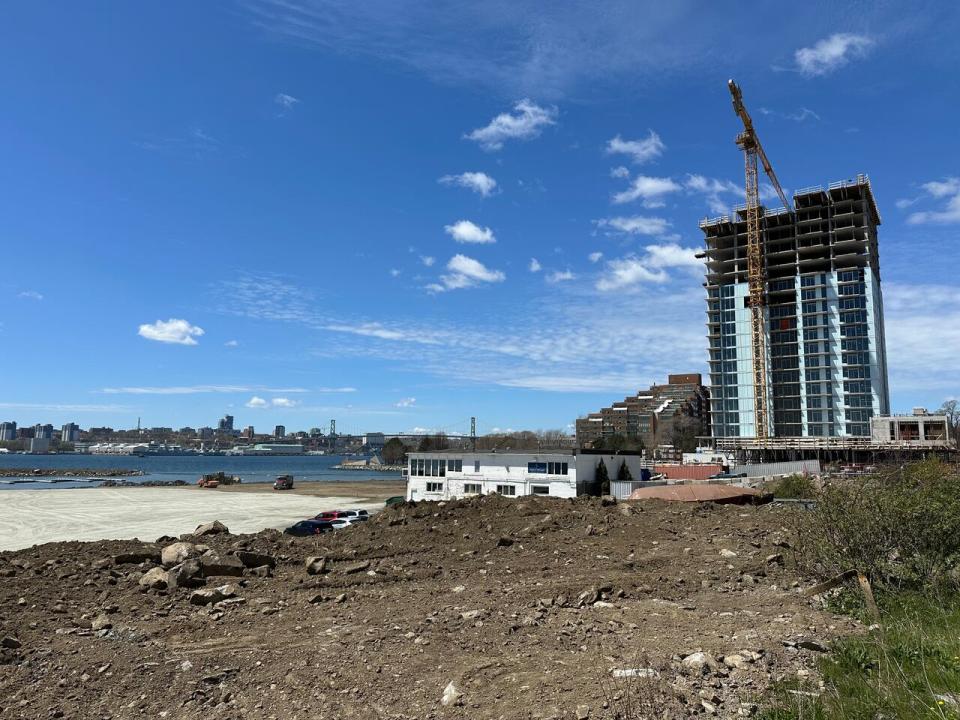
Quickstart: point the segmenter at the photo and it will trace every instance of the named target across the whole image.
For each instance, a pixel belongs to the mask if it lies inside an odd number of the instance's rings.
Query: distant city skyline
[[[0,273],[0,420],[93,426],[212,426],[225,414],[235,415],[237,428],[321,428],[336,418],[338,432],[466,431],[476,415],[480,434],[509,429],[572,429],[576,418],[680,373],[708,373],[700,222],[743,202],[743,162],[726,82],[736,77],[786,191],[867,172],[881,217],[880,254],[892,413],[960,396],[960,242],[960,139],[954,129],[958,97],[943,80],[956,74],[960,11],[942,3],[915,2],[907,18],[899,5],[715,6],[621,2],[602,5],[464,4],[440,13],[389,3],[338,6],[336,23],[313,23],[299,0],[199,4],[176,0],[159,6],[117,4],[104,16],[70,3],[28,3],[8,7],[0,33],[0,61],[4,65],[3,162],[4,273]]]

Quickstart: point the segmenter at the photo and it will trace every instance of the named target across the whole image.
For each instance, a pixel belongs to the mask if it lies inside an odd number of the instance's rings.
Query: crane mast
[[[732,79],[727,83],[733,99],[734,110],[742,122],[745,129],[736,136],[736,144],[743,150],[745,165],[745,195],[746,201],[745,216],[747,228],[747,264],[752,336],[754,401],[756,436],[760,439],[768,438],[770,432],[767,372],[766,311],[766,275],[761,230],[758,173],[758,159],[787,211],[792,209],[788,202],[757,135],[751,118],[743,102],[741,89]]]

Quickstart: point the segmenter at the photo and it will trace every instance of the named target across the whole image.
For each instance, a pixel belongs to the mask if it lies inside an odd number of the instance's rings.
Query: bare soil
[[[251,535],[187,536],[225,557],[255,551],[275,558],[275,569],[246,570],[241,577],[207,577],[205,590],[221,587],[228,599],[209,605],[192,605],[190,588],[147,590],[137,582],[158,565],[160,549],[171,542],[106,541],[54,543],[0,555],[0,718],[471,718],[604,718],[743,717],[755,713],[757,699],[773,680],[801,675],[815,680],[815,657],[834,636],[857,630],[854,620],[830,613],[801,595],[791,566],[786,511],[771,507],[603,503],[598,499],[503,498],[492,496],[466,501],[408,504],[385,510],[366,523],[317,537],[292,538],[271,530]],[[326,557],[321,573],[309,575],[304,561],[311,556]],[[640,670],[640,678],[615,678],[620,670]]]

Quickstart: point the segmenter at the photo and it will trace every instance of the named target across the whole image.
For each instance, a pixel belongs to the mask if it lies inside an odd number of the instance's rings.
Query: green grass
[[[883,615],[881,629],[837,641],[820,663],[820,670],[825,687],[822,691],[815,685],[786,682],[775,686],[766,698],[759,716],[765,720],[820,720],[941,719],[960,720],[960,598],[949,596],[937,598],[915,594],[889,594],[878,598]],[[843,601],[848,612],[859,615],[860,607],[847,596]],[[938,700],[937,695],[954,695],[956,702]]]

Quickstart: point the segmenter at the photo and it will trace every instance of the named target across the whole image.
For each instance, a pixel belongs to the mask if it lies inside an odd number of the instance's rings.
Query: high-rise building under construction
[[[870,436],[870,417],[889,414],[889,393],[877,237],[877,228],[881,222],[868,179],[862,175],[853,180],[799,190],[793,196],[794,209],[759,209],[762,258],[766,291],[763,329],[766,393],[766,432],[759,432],[756,424],[754,349],[748,270],[748,234],[745,207],[736,208],[733,215],[701,221],[707,247],[700,256],[706,261],[707,319],[711,389],[711,424],[713,437],[763,437]]]

